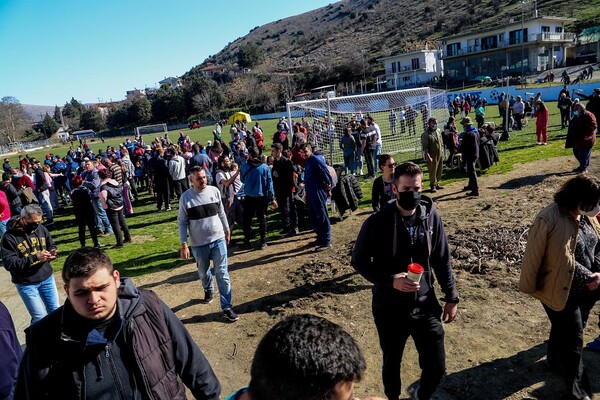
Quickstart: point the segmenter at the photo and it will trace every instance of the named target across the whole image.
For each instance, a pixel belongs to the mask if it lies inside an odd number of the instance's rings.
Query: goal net
[[[164,122],[163,124],[159,124],[149,125],[137,127],[134,130],[136,138],[140,138],[138,136],[151,134],[159,132],[162,133],[168,133],[167,126]]]
[[[448,114],[445,91],[427,88],[419,88],[350,96],[287,103],[289,126],[304,119],[304,124],[310,125],[308,132],[308,141],[319,149],[331,164],[343,164],[343,152],[340,148],[339,141],[350,119],[360,119],[370,115],[380,127],[382,138],[382,154],[394,154],[395,161],[405,161],[416,158],[421,151],[420,138],[426,128],[428,117],[435,117],[440,127],[447,122]]]

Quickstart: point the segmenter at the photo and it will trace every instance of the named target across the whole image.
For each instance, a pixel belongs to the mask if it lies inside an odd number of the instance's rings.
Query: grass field
[[[134,242],[121,249],[108,248],[116,242],[114,236],[101,237],[100,241],[119,270],[126,276],[135,276],[163,269],[169,269],[188,262],[179,259],[179,243],[177,221],[177,207],[173,207],[173,211],[157,214],[155,200],[146,193],[140,195],[140,200],[134,204],[134,214],[127,220]],[[550,113],[550,120],[548,132],[549,142],[548,146],[536,146],[535,120],[530,120],[526,128],[521,131],[511,133],[510,141],[499,143],[500,163],[485,171],[483,175],[504,173],[513,169],[515,165],[541,159],[572,154],[570,150],[564,149],[565,130],[560,129],[560,117],[555,103],[547,103]],[[61,269],[67,254],[80,246],[71,207],[56,212],[56,223],[51,228],[51,233],[57,244],[60,251],[59,258],[52,263],[55,269]],[[194,140],[205,142],[212,139],[212,125],[195,130],[182,130]],[[281,227],[278,212],[269,211],[269,237],[276,237]],[[359,181],[365,195],[361,202],[361,207],[370,207],[372,180],[364,180],[360,177]],[[31,152],[30,155],[41,158],[48,152],[61,155],[67,154],[68,144]],[[455,170],[444,172],[442,184],[466,179],[466,174]],[[277,120],[260,121],[266,133],[265,145],[270,145],[270,132],[275,132]],[[94,149],[109,145],[116,146],[126,138],[107,139],[103,145],[99,140],[91,144]],[[496,106],[490,106],[487,111],[488,121],[500,122]],[[172,131],[168,133],[172,141],[177,139],[179,131]],[[242,240],[241,231],[236,229],[232,238]],[[11,165],[16,165],[18,156],[11,156]],[[222,133],[226,139],[230,133],[226,127]],[[423,166],[423,160],[414,160]],[[154,137],[146,137],[148,143]],[[89,237],[87,244],[92,245]]]

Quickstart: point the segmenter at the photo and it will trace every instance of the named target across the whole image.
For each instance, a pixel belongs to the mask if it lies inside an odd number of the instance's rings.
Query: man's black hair
[[[397,180],[400,176],[405,175],[412,177],[417,175],[421,175],[422,171],[419,165],[413,162],[405,162],[400,164],[395,168],[394,173],[394,180]]]
[[[62,279],[67,286],[72,278],[77,278],[88,277],[92,275],[98,270],[102,268],[107,268],[112,275],[114,268],[110,259],[106,253],[100,249],[88,247],[83,247],[72,252],[65,261],[62,272]]]
[[[263,337],[257,348],[251,368],[251,380],[249,386],[249,394],[253,400],[330,400],[336,393],[337,385],[341,383],[350,383],[360,381],[366,369],[366,362],[356,341],[338,325],[318,316],[305,314],[289,316],[278,323]]]
[[[249,158],[253,159],[258,157],[259,154],[257,150],[254,146],[249,146],[248,149]]]

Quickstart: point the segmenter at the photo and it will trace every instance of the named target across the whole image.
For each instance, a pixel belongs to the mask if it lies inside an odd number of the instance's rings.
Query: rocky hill
[[[251,30],[249,34],[230,43],[221,51],[208,59],[218,63],[236,63],[239,46],[250,43],[259,47],[263,55],[263,61],[261,67],[272,73],[288,73],[309,71],[327,76],[334,68],[338,77],[343,79],[345,74],[370,74],[383,68],[376,60],[381,57],[422,48],[427,43],[432,47],[436,39],[458,33],[498,26],[507,23],[510,18],[520,19],[522,11],[525,18],[532,16],[536,2],[539,15],[575,17],[579,19],[568,28],[576,33],[584,28],[597,25],[600,20],[600,0],[581,1],[547,0],[542,1],[528,0],[478,0],[463,1],[437,0],[424,1],[402,0],[343,0],[306,13],[272,22]]]

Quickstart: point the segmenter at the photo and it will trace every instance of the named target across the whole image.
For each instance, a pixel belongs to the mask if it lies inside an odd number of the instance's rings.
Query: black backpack
[[[123,206],[123,193],[121,184],[116,186],[110,183],[105,183],[107,184],[102,185],[100,189],[101,191],[105,190],[107,193],[107,197],[106,202],[109,209],[116,209]]]

